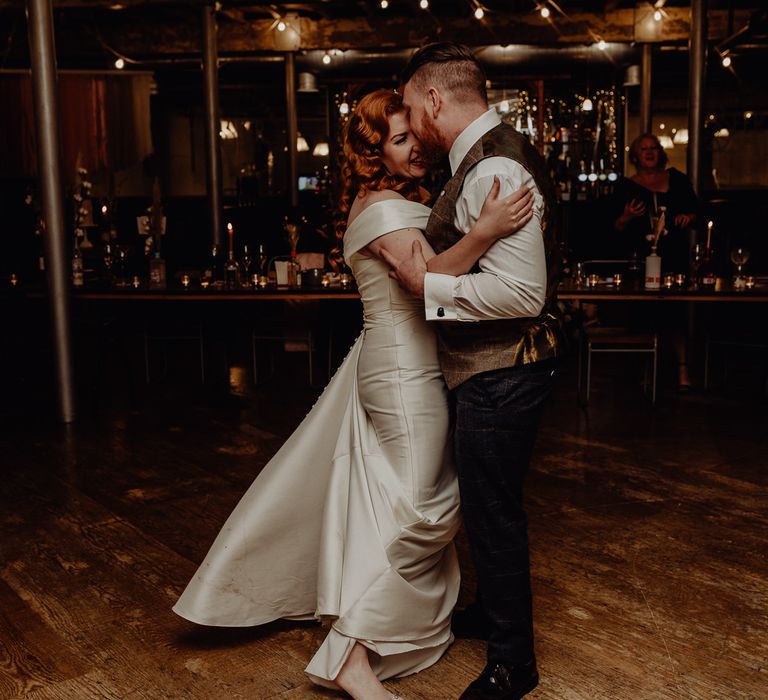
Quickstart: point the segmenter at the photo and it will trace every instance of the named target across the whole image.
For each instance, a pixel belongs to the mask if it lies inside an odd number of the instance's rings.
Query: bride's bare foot
[[[335,680],[336,684],[345,691],[355,700],[392,700],[396,697],[383,686],[373,672],[370,666],[367,649],[360,644],[356,643]]]

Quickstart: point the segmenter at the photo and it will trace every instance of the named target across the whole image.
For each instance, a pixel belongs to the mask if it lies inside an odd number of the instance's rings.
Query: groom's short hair
[[[425,46],[416,51],[405,67],[401,75],[401,86],[411,81],[418,90],[424,90],[431,85],[452,93],[463,101],[471,101],[481,99],[487,104],[486,76],[478,60],[469,48],[463,45],[451,42],[437,42]]]

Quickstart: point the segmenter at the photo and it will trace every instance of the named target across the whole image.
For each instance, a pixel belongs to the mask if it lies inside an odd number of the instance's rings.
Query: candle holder
[[[685,274],[679,273],[678,273],[675,278],[675,283],[677,287],[681,288],[685,286],[686,278]]]
[[[268,285],[268,277],[265,275],[259,275],[258,278],[258,285],[259,289],[265,289]]]
[[[618,288],[620,288],[623,282],[623,274],[618,272],[613,274],[614,285]]]
[[[351,286],[352,282],[352,276],[347,273],[340,273],[339,279],[340,285],[342,289],[347,289]]]
[[[593,273],[587,276],[587,287],[592,288],[596,287],[599,281],[599,275]]]
[[[131,285],[134,289],[139,289],[141,286],[141,280],[139,276],[133,276],[132,280]]]
[[[184,289],[188,289],[190,285],[191,279],[189,275],[184,273],[181,277],[181,282],[182,286]]]
[[[748,289],[754,289],[756,285],[756,282],[755,277],[750,275],[745,278],[745,288]]]
[[[665,289],[671,289],[674,284],[674,274],[665,274],[663,277],[663,285]]]

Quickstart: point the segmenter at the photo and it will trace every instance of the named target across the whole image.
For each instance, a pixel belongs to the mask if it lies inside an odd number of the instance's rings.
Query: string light
[[[344,101],[339,104],[339,113],[343,116],[344,116],[348,115],[350,111],[350,107],[348,103]]]
[[[117,58],[114,63],[115,68],[119,69],[117,70],[122,70],[125,66],[125,62],[123,58]]]
[[[728,56],[727,55],[722,58],[722,66],[726,68],[730,67],[732,63],[732,59]]]
[[[276,26],[278,31],[280,32],[284,32],[286,30],[287,26],[285,22],[281,19],[282,20],[279,20]]]
[[[479,20],[483,19],[484,15],[484,11],[482,7],[478,6],[475,10],[474,13],[474,17],[478,20]]]
[[[383,9],[387,9],[389,5],[389,4],[388,0],[381,0],[380,5],[381,8]]]
[[[550,12],[549,8],[546,6],[542,6],[540,9],[540,13],[541,17],[545,19],[549,18],[551,13]]]
[[[424,10],[428,9],[429,5],[429,0],[420,0],[419,7]]]

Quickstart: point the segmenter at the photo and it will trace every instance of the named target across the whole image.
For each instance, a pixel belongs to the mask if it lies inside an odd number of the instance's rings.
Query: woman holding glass
[[[630,146],[629,159],[636,169],[635,175],[618,181],[615,193],[616,211],[613,218],[614,229],[622,236],[622,248],[628,257],[635,255],[642,260],[649,254],[654,235],[654,225],[664,208],[666,234],[660,237],[656,252],[661,258],[663,272],[688,274],[689,266],[689,248],[688,229],[696,223],[699,217],[700,203],[687,176],[675,168],[667,168],[667,157],[657,137],[649,132],[635,139]],[[656,319],[669,327],[678,365],[678,388],[682,393],[690,390],[686,339],[682,330],[685,324],[679,322],[678,314],[673,311],[672,317]]]

